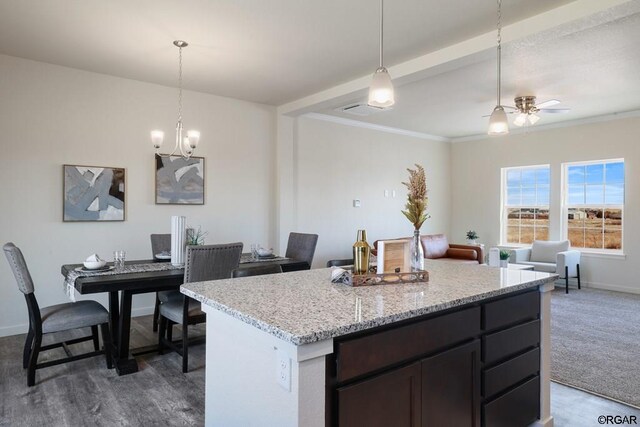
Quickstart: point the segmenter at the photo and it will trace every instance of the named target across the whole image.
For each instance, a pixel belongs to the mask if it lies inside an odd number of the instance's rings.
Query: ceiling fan
[[[515,114],[517,115],[513,122],[514,125],[519,126],[523,126],[527,124],[527,122],[532,125],[536,123],[540,118],[537,113],[552,113],[556,114],[569,112],[570,108],[547,108],[558,104],[562,101],[556,99],[552,99],[536,105],[536,96],[518,96],[514,98],[515,106],[516,107],[508,106],[503,107],[516,111],[511,111],[507,114]]]

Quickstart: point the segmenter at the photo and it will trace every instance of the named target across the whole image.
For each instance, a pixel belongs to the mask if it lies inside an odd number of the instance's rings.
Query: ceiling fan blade
[[[536,106],[538,109],[542,109],[559,104],[562,102],[556,99],[552,99],[538,104],[536,104]]]
[[[558,114],[567,113],[571,111],[571,109],[570,108],[566,108],[552,109],[544,108],[546,109],[539,109],[539,112],[546,113]]]

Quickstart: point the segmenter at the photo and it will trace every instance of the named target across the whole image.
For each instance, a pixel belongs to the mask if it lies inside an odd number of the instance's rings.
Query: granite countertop
[[[301,345],[332,338],[418,316],[541,285],[555,280],[558,275],[539,272],[503,269],[478,265],[460,264],[441,261],[429,261],[425,266],[430,275],[429,283],[369,286],[355,288],[342,284],[331,284],[329,268],[270,275],[191,283],[181,286],[181,292],[205,304],[232,316],[295,345]]]

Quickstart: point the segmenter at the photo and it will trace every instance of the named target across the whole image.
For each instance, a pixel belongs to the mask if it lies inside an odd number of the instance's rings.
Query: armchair
[[[577,278],[578,289],[581,289],[580,266],[580,252],[576,250],[569,250],[569,240],[561,241],[539,241],[535,240],[530,248],[526,248],[511,250],[510,261],[517,264],[532,265],[535,271],[541,271],[559,274],[560,278],[565,279],[565,285],[566,293],[569,293],[569,278]]]

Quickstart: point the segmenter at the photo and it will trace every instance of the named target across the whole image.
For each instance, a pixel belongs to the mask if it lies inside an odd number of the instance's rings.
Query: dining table
[[[107,293],[108,297],[109,325],[112,336],[112,349],[115,369],[119,375],[125,375],[137,372],[139,368],[134,354],[140,354],[151,351],[149,346],[142,349],[130,349],[130,337],[132,306],[133,295],[170,290],[178,290],[184,281],[184,267],[157,271],[127,272],[81,276],[76,278],[73,285],[78,294],[85,295]],[[250,254],[242,254],[240,268],[249,268],[270,263],[279,264],[284,272],[288,272],[309,269],[308,262],[280,257],[276,257],[272,259],[253,259]],[[61,273],[66,278],[73,271],[79,268],[83,264],[66,264],[61,266]],[[138,260],[126,261],[124,265],[148,264],[166,262],[166,260]]]

